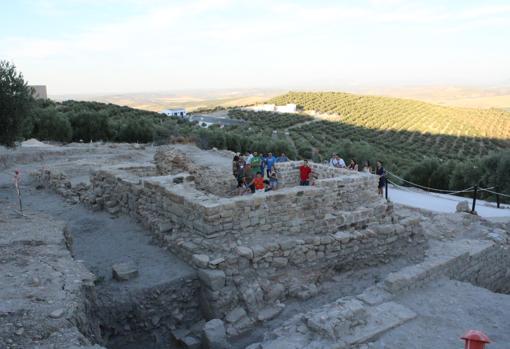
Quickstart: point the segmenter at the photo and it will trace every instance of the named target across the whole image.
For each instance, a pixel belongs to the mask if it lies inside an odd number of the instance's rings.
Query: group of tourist
[[[288,157],[283,153],[279,156],[275,156],[270,152],[266,154],[260,154],[254,150],[254,152],[248,151],[244,156],[240,154],[236,154],[233,159],[233,174],[236,178],[238,183],[237,189],[239,195],[267,192],[278,188],[278,179],[277,164],[289,161]],[[379,195],[383,195],[383,189],[386,183],[386,174],[383,165],[381,161],[377,161],[376,169],[374,173],[368,159],[363,164],[361,171],[369,173],[373,173],[379,176],[378,191]],[[300,185],[305,186],[312,185],[315,178],[314,174],[306,159],[299,168],[300,178]],[[329,162],[330,166],[338,168],[345,168],[354,171],[359,171],[359,167],[357,161],[353,159],[349,160],[349,165],[337,154],[333,154]]]
[[[235,155],[233,161],[233,174],[236,178],[238,182],[238,194],[241,195],[252,193],[260,193],[272,190],[276,190],[278,186],[278,181],[276,168],[276,164],[289,161],[288,157],[283,153],[277,157],[270,152],[266,154],[260,154],[254,150],[254,152],[248,151],[244,156],[240,155]]]
[[[381,161],[376,161],[376,168],[374,172],[371,166],[370,161],[366,160],[363,164],[361,171],[368,173],[373,173],[379,176],[378,189],[378,193],[381,197],[383,194],[383,189],[386,184],[386,172]],[[346,168],[355,171],[359,171],[359,167],[358,162],[354,159],[349,160],[349,165],[346,165],[345,161],[337,154],[334,153],[329,161],[329,165],[334,167],[341,168]]]

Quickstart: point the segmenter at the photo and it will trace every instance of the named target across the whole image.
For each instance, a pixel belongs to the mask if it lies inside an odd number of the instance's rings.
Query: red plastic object
[[[484,349],[486,344],[490,343],[490,340],[487,335],[480,331],[474,330],[469,330],[460,338],[464,340],[465,340],[465,349]]]

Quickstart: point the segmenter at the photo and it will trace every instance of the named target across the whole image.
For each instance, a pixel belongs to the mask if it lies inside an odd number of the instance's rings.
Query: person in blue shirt
[[[267,157],[265,161],[266,165],[267,177],[270,178],[271,174],[274,168],[276,171],[275,164],[277,162],[276,160],[276,156],[275,158],[271,152],[269,152]]]
[[[278,157],[277,162],[288,162],[289,160],[287,156],[286,157],[285,153],[281,153],[281,155],[282,156]]]

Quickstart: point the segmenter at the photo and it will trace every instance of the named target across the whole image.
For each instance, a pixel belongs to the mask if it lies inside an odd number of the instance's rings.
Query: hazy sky
[[[189,0],[181,1],[159,0],[15,0],[0,0],[0,57],[14,62],[30,83],[48,85],[49,94],[158,91],[192,88],[238,88],[261,87],[312,89],[362,85],[431,84],[510,84],[510,1],[435,0],[413,1],[385,0],[336,1],[218,0]]]

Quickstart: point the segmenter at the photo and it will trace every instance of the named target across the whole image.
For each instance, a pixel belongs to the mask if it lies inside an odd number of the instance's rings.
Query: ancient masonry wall
[[[180,279],[164,284],[130,293],[129,297],[112,297],[98,292],[99,305],[97,315],[102,325],[103,337],[122,338],[125,342],[134,341],[148,334],[159,335],[163,338],[170,338],[170,332],[182,326],[199,322],[202,318],[200,304],[200,283],[196,276],[191,276],[184,279]]]
[[[97,171],[92,175],[90,190],[80,198],[94,209],[104,208],[112,213],[123,212],[136,218],[153,231],[163,245],[198,269],[201,282],[201,303],[206,317],[227,319],[229,335],[235,335],[249,328],[254,322],[267,320],[277,315],[282,308],[279,304],[290,297],[309,298],[317,292],[316,284],[335,269],[347,270],[385,263],[412,250],[418,251],[424,242],[423,233],[417,220],[396,222],[390,206],[373,194],[377,177],[345,171],[338,177],[338,170],[322,173],[323,178],[317,181],[314,187],[289,187],[265,194],[228,198],[223,198],[198,190],[193,184],[193,176],[187,173],[153,177],[140,177],[140,170],[134,171],[124,165]],[[298,164],[288,163],[288,168],[294,172]]]
[[[279,327],[267,333],[263,342],[250,345],[248,349],[276,349],[290,346],[299,348],[312,347],[324,348],[333,347],[345,348],[362,344],[390,329],[412,319],[416,316],[411,310],[395,302],[400,294],[421,287],[442,277],[446,277],[468,282],[497,291],[508,290],[509,281],[508,270],[510,263],[508,247],[486,240],[459,240],[437,243],[428,250],[426,258],[420,263],[406,267],[399,271],[388,275],[382,282],[369,288],[355,297],[344,297],[309,312],[299,314],[288,320]]]

